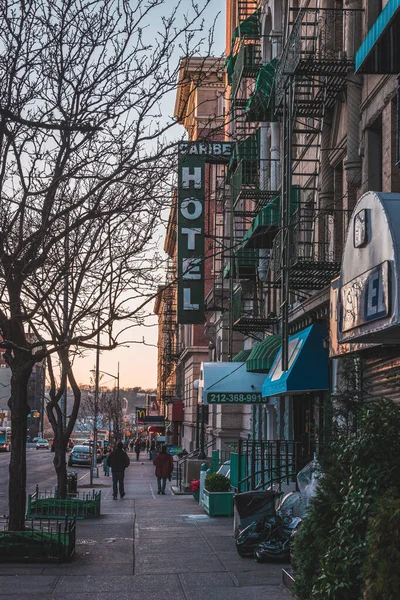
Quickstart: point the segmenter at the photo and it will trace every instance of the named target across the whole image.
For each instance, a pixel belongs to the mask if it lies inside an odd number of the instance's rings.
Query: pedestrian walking
[[[154,460],[156,453],[156,445],[154,439],[151,442],[150,446],[149,459],[150,460]]]
[[[108,458],[109,454],[107,450],[108,449],[105,449],[103,457],[103,467],[104,475],[106,476],[110,476],[110,468],[108,462]]]
[[[140,452],[141,448],[141,442],[139,438],[137,438],[134,447],[136,455],[136,460],[139,461]]]
[[[117,500],[118,486],[121,499],[125,496],[124,483],[124,475],[125,469],[129,466],[130,462],[129,455],[124,451],[124,446],[122,442],[118,442],[116,450],[112,451],[108,456],[107,461],[108,465],[111,469],[112,473],[113,489],[113,499]]]
[[[130,442],[129,447],[130,445],[130,452],[133,452],[134,445],[134,441],[133,438]]]
[[[165,494],[166,483],[167,479],[171,482],[171,477],[174,467],[173,462],[173,458],[167,451],[167,447],[163,445],[160,452],[156,456],[152,462],[156,467],[155,474],[157,478],[158,490],[158,494],[166,495]]]

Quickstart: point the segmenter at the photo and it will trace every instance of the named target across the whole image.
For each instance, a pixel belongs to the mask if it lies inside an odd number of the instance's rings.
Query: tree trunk
[[[26,365],[13,371],[11,381],[11,397],[9,402],[11,410],[11,455],[9,467],[9,531],[23,531],[25,527],[26,495],[26,444],[27,426],[26,422],[29,411],[27,396],[28,382],[31,371],[31,365]]]
[[[58,493],[58,498],[65,499],[67,495],[67,470],[66,459],[65,455],[66,445],[65,436],[63,435],[55,439],[55,454],[53,462],[56,472],[57,477]]]

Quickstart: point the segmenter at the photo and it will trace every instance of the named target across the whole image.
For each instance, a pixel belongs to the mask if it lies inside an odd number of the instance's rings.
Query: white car
[[[49,444],[48,440],[40,439],[38,439],[36,443],[36,449],[38,450],[43,448],[45,449],[49,449]]]

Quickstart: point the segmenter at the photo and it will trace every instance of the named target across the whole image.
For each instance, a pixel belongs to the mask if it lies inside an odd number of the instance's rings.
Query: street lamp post
[[[99,372],[100,350],[100,317],[99,320],[99,331],[97,335],[96,365],[95,370],[95,381],[94,404],[94,413],[93,436],[92,463],[90,477],[90,485],[94,484],[93,483],[93,477],[98,478],[97,448],[97,429],[98,407],[99,381]]]
[[[96,385],[97,395],[97,399],[95,395],[95,413],[97,410],[98,406],[97,404],[98,400],[99,382],[98,378],[100,373],[111,377],[115,379],[116,381],[116,402],[118,413],[119,414],[120,413],[119,408],[120,408],[119,401],[120,388],[119,385],[119,363],[118,361],[117,374],[118,375],[116,375],[97,369],[97,365],[96,364],[97,381]],[[97,427],[96,429],[96,434],[97,432]]]

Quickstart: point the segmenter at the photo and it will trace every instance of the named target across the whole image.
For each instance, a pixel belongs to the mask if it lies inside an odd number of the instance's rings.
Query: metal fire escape
[[[323,289],[340,271],[341,248],[335,247],[334,230],[336,216],[332,204],[324,202],[321,196],[320,172],[323,148],[324,119],[339,97],[346,84],[348,70],[353,67],[354,51],[345,47],[346,30],[354,25],[354,11],[344,9],[336,3],[334,8],[289,8],[288,31],[279,63],[276,69],[274,100],[275,115],[283,120],[283,151],[281,235],[276,237],[273,250],[274,264],[274,277],[273,284],[281,288],[282,324],[282,353],[283,369],[288,369],[288,316],[291,290],[308,291]],[[294,186],[298,186],[300,197],[299,208],[293,212],[291,206]],[[324,139],[324,146],[330,142]]]
[[[230,329],[258,339],[258,334],[264,331],[272,324],[272,320],[266,317],[265,298],[265,290],[259,277],[260,249],[267,249],[272,247],[273,232],[279,225],[277,205],[279,201],[278,192],[267,185],[268,173],[271,168],[271,159],[260,159],[260,132],[256,120],[249,118],[248,104],[254,90],[255,84],[263,68],[261,57],[261,31],[259,3],[244,0],[238,3],[238,13],[239,23],[234,33],[231,55],[228,59],[228,75],[230,65],[231,87],[230,103],[232,139],[236,140],[234,152],[228,168],[228,178],[231,188],[231,206],[232,216],[230,237],[231,243],[231,256],[225,267],[224,275],[231,281]],[[256,229],[252,229],[255,219],[263,212],[263,220],[259,219]]]
[[[178,361],[180,350],[178,346],[176,291],[175,287],[172,283],[174,280],[174,268],[169,264],[167,271],[167,276],[166,280],[167,286],[163,291],[163,321],[162,325],[163,341],[163,351],[161,359],[162,363],[161,368],[162,372],[161,381],[160,397],[162,402],[167,404],[177,399],[180,395],[177,385],[176,378],[176,365]]]
[[[229,293],[229,285],[223,276],[223,272],[224,266],[229,256],[229,201],[230,189],[226,179],[226,165],[223,164],[213,165],[215,180],[211,186],[214,191],[209,196],[210,206],[207,212],[208,224],[207,223],[208,239],[206,242],[208,251],[212,252],[212,279],[213,283],[211,291],[207,295],[205,299],[206,310],[210,312],[220,312],[227,309]]]

